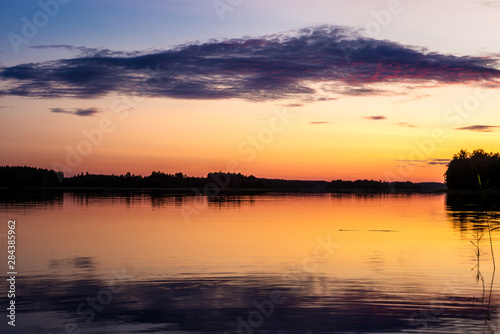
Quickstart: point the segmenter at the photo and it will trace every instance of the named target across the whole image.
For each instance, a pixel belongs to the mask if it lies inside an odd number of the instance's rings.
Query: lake
[[[0,327],[1,333],[458,333],[498,333],[499,285],[494,276],[492,252],[485,221],[499,213],[482,211],[460,196],[405,194],[370,195],[340,194],[298,195],[286,194],[205,197],[138,192],[127,194],[106,194],[53,193],[26,196],[4,197],[0,204],[2,263],[2,272],[7,273],[7,221],[16,221],[16,327],[8,326],[5,312],[9,287],[4,278],[0,287],[0,302],[4,311]],[[500,258],[500,231],[492,231],[493,254]]]

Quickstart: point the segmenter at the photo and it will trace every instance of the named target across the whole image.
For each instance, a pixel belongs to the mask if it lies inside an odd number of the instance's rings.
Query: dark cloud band
[[[409,85],[426,84],[433,85],[462,83],[467,84],[487,84],[498,87],[500,72],[495,59],[484,57],[458,56],[435,53],[389,41],[366,38],[353,29],[335,26],[321,26],[303,29],[294,33],[256,38],[236,39],[198,44],[186,44],[169,50],[128,53],[105,50],[98,51],[65,45],[46,46],[81,51],[80,56],[48,62],[26,64],[0,68],[1,95],[10,95],[46,98],[74,97],[79,98],[91,98],[115,94],[191,99],[221,99],[234,98],[255,101],[293,98],[305,102],[333,99],[343,95],[391,94],[395,84]]]

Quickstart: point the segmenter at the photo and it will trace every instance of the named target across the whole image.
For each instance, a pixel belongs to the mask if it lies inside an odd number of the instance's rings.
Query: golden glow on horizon
[[[197,101],[162,99],[141,99],[129,110],[112,108],[117,98],[80,101],[61,99],[56,106],[79,108],[99,105],[103,112],[93,117],[89,117],[52,113],[47,110],[55,106],[53,101],[5,97],[5,104],[16,105],[16,109],[1,109],[2,125],[0,149],[3,165],[28,165],[51,168],[54,161],[69,166],[66,176],[82,172],[120,174],[129,171],[136,174],[148,175],[153,171],[159,170],[169,173],[181,172],[194,176],[203,176],[212,171],[236,171],[228,168],[228,162],[236,161],[242,173],[265,177],[296,179],[386,179],[386,173],[396,175],[398,180],[429,181],[443,182],[444,165],[429,165],[424,161],[416,161],[411,172],[400,173],[401,160],[449,159],[462,148],[469,149],[482,148],[488,151],[500,151],[500,143],[495,132],[477,132],[453,130],[457,127],[475,124],[493,125],[500,123],[500,116],[493,112],[497,107],[495,98],[488,99],[466,117],[445,119],[445,112],[455,104],[462,102],[463,97],[474,92],[471,87],[456,86],[421,90],[421,96],[413,99],[399,96],[375,96],[343,98],[338,100],[285,108],[285,117],[278,103],[252,103],[234,100],[214,101]],[[102,119],[109,119],[111,130],[104,134],[98,145],[91,145],[90,154],[80,156],[79,163],[67,164],[68,148],[75,152],[82,141],[89,141],[82,131],[97,131]],[[438,141],[432,136],[436,129],[444,130]],[[368,120],[367,116],[385,116],[380,120]]]

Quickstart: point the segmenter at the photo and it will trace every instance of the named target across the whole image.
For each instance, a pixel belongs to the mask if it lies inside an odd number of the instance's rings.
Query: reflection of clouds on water
[[[432,333],[439,329],[444,333],[452,333],[459,327],[474,333],[484,319],[484,306],[472,304],[469,296],[444,291],[440,296],[424,291],[418,291],[409,285],[396,289],[390,284],[384,286],[379,282],[367,280],[341,280],[327,276],[312,276],[304,280],[300,287],[288,285],[277,277],[250,275],[241,277],[174,278],[145,281],[134,281],[127,283],[119,293],[113,294],[112,302],[90,322],[76,312],[78,304],[109,286],[107,281],[94,278],[83,278],[71,281],[45,277],[20,278],[19,284],[23,289],[23,295],[19,300],[19,313],[29,314],[30,323],[20,323],[20,330],[27,328],[23,333],[28,333],[33,320],[38,322],[45,332],[61,331],[60,322],[48,322],[49,315],[76,323],[86,332],[92,333],[98,329],[106,329],[113,333],[124,332],[138,333],[140,329],[149,332],[161,331],[165,332],[206,333],[224,332],[235,333],[238,326],[237,318],[247,319],[248,315],[256,310],[255,301],[268,300],[271,291],[280,290],[285,298],[284,304],[275,305],[274,311],[255,332],[258,333],[324,333],[390,331],[402,332],[416,330]],[[426,320],[424,311],[429,309],[430,304],[434,313]],[[74,259],[66,263],[75,263]],[[425,329],[423,319],[427,321]]]

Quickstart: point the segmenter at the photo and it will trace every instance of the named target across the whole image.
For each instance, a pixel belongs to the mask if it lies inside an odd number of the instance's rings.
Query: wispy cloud
[[[448,165],[448,164],[450,161],[450,159],[441,159],[433,158],[435,159],[430,159],[425,163],[428,165]]]
[[[115,56],[124,57],[124,56],[131,57],[140,55],[146,53],[142,51],[125,52],[121,51],[115,51],[107,49],[91,48],[86,47],[82,46],[77,46],[62,44],[53,44],[51,45],[40,45],[32,46],[29,48],[43,50],[48,49],[60,49],[69,51],[74,52],[81,56],[100,57],[111,57]]]
[[[369,116],[363,117],[364,119],[371,120],[384,120],[388,119],[384,116],[378,115],[374,116]]]
[[[253,38],[234,39],[197,44],[186,44],[167,50],[155,50],[131,52],[122,52],[63,45],[36,46],[36,48],[61,48],[78,52],[81,56],[40,63],[32,63],[0,68],[1,95],[10,95],[49,98],[73,97],[80,98],[92,98],[115,94],[192,99],[226,99],[231,98],[255,101],[285,99],[295,99],[302,103],[334,99],[341,96],[380,95],[409,93],[406,87],[427,85],[434,86],[461,83],[500,87],[500,74],[496,59],[489,57],[457,56],[427,51],[421,48],[365,37],[357,30],[336,26],[320,26],[302,29],[291,33]]]
[[[314,125],[326,124],[330,124],[330,122],[326,121],[313,121],[311,122],[308,123]]]
[[[480,132],[491,132],[500,127],[500,126],[482,125],[473,125],[471,126],[456,128],[458,130],[464,130]]]
[[[410,160],[398,160],[399,164],[399,167],[410,166],[427,167],[436,165],[440,165],[444,166],[448,164],[450,160],[451,159],[435,158],[428,158],[430,159]]]
[[[84,53],[93,54],[97,53],[100,50],[96,48],[87,48],[82,46],[64,45],[37,45],[33,46],[30,46],[31,49],[38,49],[42,50],[49,49],[62,49],[74,52],[78,52],[84,54]]]
[[[414,95],[414,96],[407,99],[405,99],[400,101],[392,102],[395,103],[402,103],[411,102],[425,98],[431,96],[428,94],[421,94],[419,95]]]
[[[500,1],[496,0],[490,0],[488,1],[480,1],[480,5],[484,6],[489,8],[494,7],[500,8]]]
[[[416,126],[416,125],[404,122],[399,122],[397,123],[393,123],[396,125],[403,127],[417,128],[419,126]]]
[[[54,113],[61,113],[74,115],[81,116],[93,116],[99,113],[101,113],[101,110],[97,108],[76,108],[72,109],[54,108],[50,108],[50,111]]]

